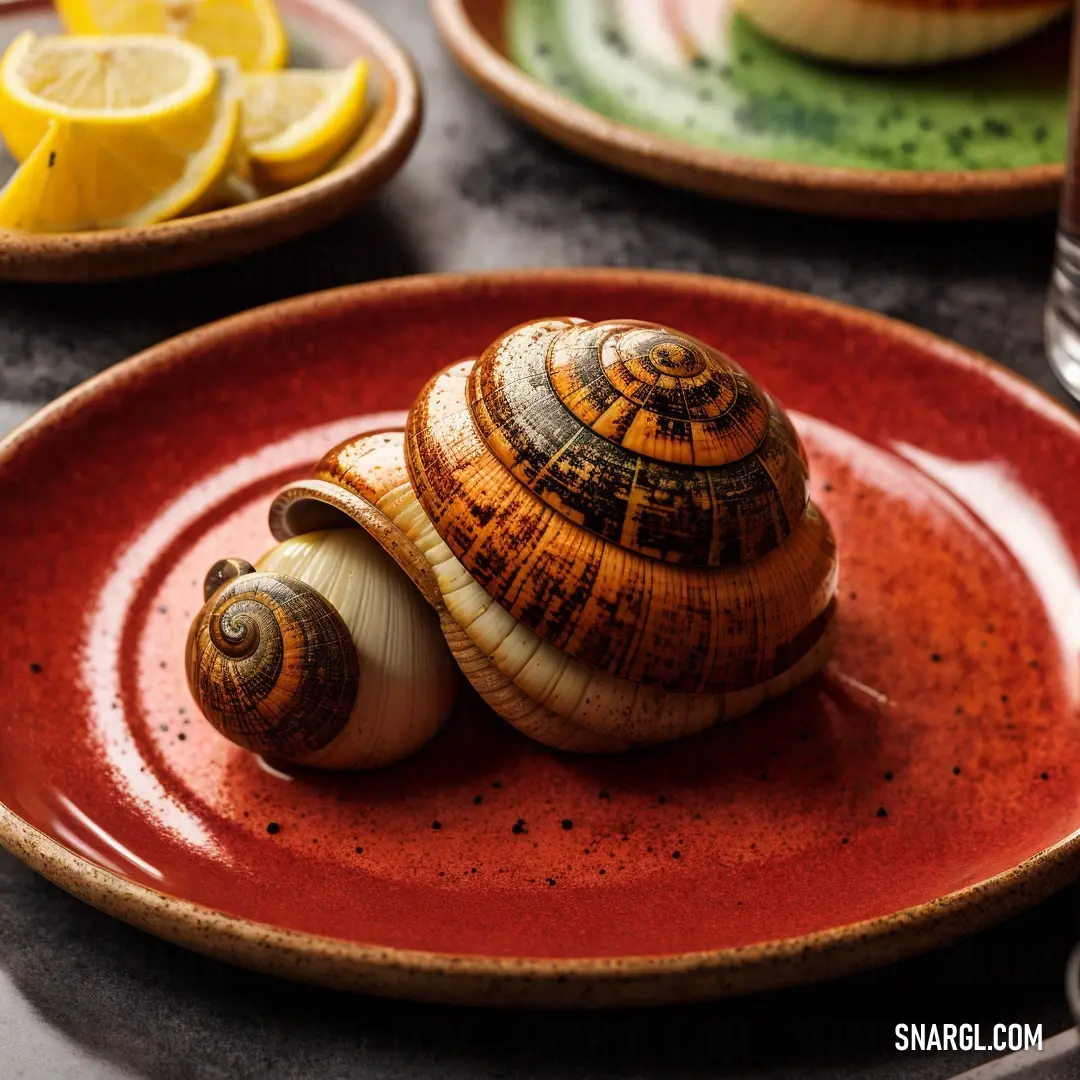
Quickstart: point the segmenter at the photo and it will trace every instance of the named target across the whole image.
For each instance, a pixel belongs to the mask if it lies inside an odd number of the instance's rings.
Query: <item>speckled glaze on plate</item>
[[[845,69],[798,57],[769,42],[733,12],[727,0],[430,0],[444,38],[467,71],[502,102],[549,135],[603,161],[661,181],[725,197],[800,210],[873,217],[988,217],[1047,211],[1055,206],[1065,158],[1068,52],[1068,28],[1058,24],[1032,40],[988,58],[918,73],[893,74]]]
[[[346,0],[277,0],[289,36],[290,66],[341,68],[359,56],[369,60],[369,109],[366,124],[359,138],[328,171],[304,185],[242,205],[137,228],[61,234],[28,234],[0,229],[0,278],[46,282],[79,282],[130,278],[219,262],[271,246],[333,222],[361,204],[398,171],[410,153],[420,130],[422,103],[420,83],[406,50],[367,14]],[[0,50],[26,27],[43,34],[60,32],[49,0],[12,0],[0,6]],[[0,185],[16,167],[0,143]]]
[[[174,339],[83,384],[0,444],[0,505],[19,508],[0,550],[5,632],[0,639],[0,841],[73,894],[151,932],[233,962],[326,985],[436,1001],[575,1007],[688,1000],[810,980],[880,964],[974,931],[1049,894],[1080,870],[1080,716],[1077,704],[1080,507],[1060,479],[1080,469],[1080,424],[1036,389],[972,353],[909,326],[816,299],[726,279],[651,272],[552,271],[400,279],[305,297],[252,312]],[[206,567],[223,554],[257,555],[270,546],[268,499],[336,442],[363,429],[395,426],[431,371],[481,348],[505,328],[547,313],[658,319],[714,342],[742,361],[786,405],[811,455],[814,496],[834,524],[841,550],[839,644],[826,675],[748,719],[674,746],[615,760],[564,756],[530,743],[466,696],[449,728],[415,758],[375,775],[319,775],[275,767],[228,744],[195,714],[181,670],[184,641]]]

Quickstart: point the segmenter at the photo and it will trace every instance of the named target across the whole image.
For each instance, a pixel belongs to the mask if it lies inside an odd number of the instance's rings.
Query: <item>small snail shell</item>
[[[355,528],[304,534],[279,545],[260,560],[257,569],[239,559],[222,560],[206,575],[207,602],[192,625],[187,648],[189,685],[204,715],[230,740],[252,751],[299,764],[326,769],[366,769],[385,765],[411,754],[431,739],[448,718],[456,696],[457,676],[433,611],[372,536]]]
[[[537,740],[567,749],[605,753],[684,736],[748,711],[815,673],[826,661],[833,642],[837,557],[829,525],[808,499],[808,469],[798,438],[783,412],[741,368],[700,341],[655,324],[564,319],[525,324],[498,339],[480,359],[448,367],[425,387],[411,411],[406,433],[364,437],[332,450],[316,469],[316,480],[281,493],[271,514],[271,530],[280,538],[294,533],[299,510],[346,490],[375,506],[417,546],[434,570],[444,630],[463,631],[474,652],[463,658],[458,634],[446,633],[461,667],[496,711]]]
[[[1064,0],[850,0],[736,0],[736,9],[763,34],[790,49],[829,61],[863,66],[912,67],[958,60],[995,50],[1034,33],[1070,8]]]

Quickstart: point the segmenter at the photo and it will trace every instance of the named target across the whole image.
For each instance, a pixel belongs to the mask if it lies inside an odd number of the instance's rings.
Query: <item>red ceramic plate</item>
[[[970,352],[888,319],[759,286],[704,277],[595,270],[406,279],[311,296],[253,312],[181,337],[110,370],[54,404],[0,445],[0,503],[7,511],[0,575],[5,584],[0,660],[0,839],[22,859],[76,895],[151,932],[228,960],[316,983],[433,1000],[569,1005],[675,1001],[804,981],[884,962],[972,931],[1039,899],[1077,873],[1080,845],[1080,725],[1078,709],[1080,505],[1061,478],[1080,474],[1080,425],[1037,390]],[[549,314],[660,319],[726,347],[789,407],[812,457],[815,496],[834,523],[842,554],[839,646],[826,676],[760,714],[679,745],[617,760],[562,756],[531,744],[467,698],[449,729],[421,755],[379,774],[343,777],[280,771],[226,743],[195,714],[182,674],[182,646],[206,567],[222,554],[257,555],[269,546],[268,497],[344,436],[396,421],[433,369],[474,352],[511,324]]]

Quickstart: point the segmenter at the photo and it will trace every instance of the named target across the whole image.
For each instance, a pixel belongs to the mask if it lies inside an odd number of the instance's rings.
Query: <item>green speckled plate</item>
[[[1032,40],[988,58],[915,74],[882,74],[833,67],[797,57],[769,43],[733,12],[732,0],[430,0],[436,20],[455,56],[478,82],[511,109],[550,136],[591,157],[662,182],[747,202],[850,216],[917,218],[995,217],[1048,212],[1056,207],[1066,154],[1068,31],[1060,25]]]

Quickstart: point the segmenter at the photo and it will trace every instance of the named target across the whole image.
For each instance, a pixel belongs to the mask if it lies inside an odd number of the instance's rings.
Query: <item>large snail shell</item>
[[[827,60],[856,65],[895,67],[928,65],[967,58],[1005,46],[1040,29],[1069,9],[1068,0],[736,0],[737,9],[756,29],[790,49]]]
[[[421,551],[433,570],[444,634],[461,669],[493,710],[532,739],[556,748],[586,753],[615,753],[629,749],[636,742],[661,742],[696,733],[722,720],[737,717],[799,684],[821,667],[831,650],[835,623],[831,618],[815,645],[796,664],[764,683],[736,692],[697,694],[639,685],[583,665],[546,643],[486,594],[442,541],[418,501],[403,464],[403,432],[360,437],[335,448],[317,465],[315,480],[285,489],[270,516],[275,536],[284,537],[331,501],[340,506],[344,491],[359,497],[357,509],[373,505]],[[357,524],[368,527],[364,514],[356,515]]]
[[[836,548],[827,523],[808,498],[808,470],[799,440],[780,408],[736,365],[695,339],[644,322],[590,324],[564,318],[521,327],[500,339],[481,359],[452,366],[431,380],[413,407],[407,431],[366,435],[333,448],[316,467],[315,478],[286,488],[271,507],[271,531],[281,540],[340,510],[365,530],[388,530],[401,536],[395,557],[424,565],[409,572],[434,607],[458,665],[493,709],[532,738],[563,749],[608,753],[696,733],[723,719],[739,716],[807,679],[826,662],[835,634]],[[659,487],[639,483],[647,470]]]
[[[808,499],[808,470],[797,437],[781,410],[740,367],[701,342],[657,324],[559,319],[527,324],[501,337],[478,360],[450,366],[427,383],[410,413],[405,449],[409,478],[436,532],[482,588],[542,640],[591,667],[630,681],[690,692],[732,692],[761,684],[786,671],[812,650],[825,629],[836,584],[836,546],[826,521]]]

